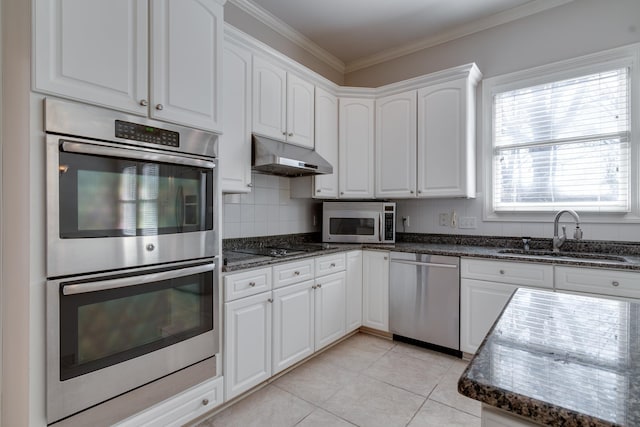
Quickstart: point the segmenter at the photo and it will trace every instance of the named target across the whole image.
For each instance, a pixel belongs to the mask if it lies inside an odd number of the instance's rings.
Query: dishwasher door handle
[[[444,268],[457,269],[458,267],[457,265],[453,264],[431,263],[425,262],[421,262],[406,260],[394,259],[389,260],[392,262],[405,264],[418,266],[433,267]]]

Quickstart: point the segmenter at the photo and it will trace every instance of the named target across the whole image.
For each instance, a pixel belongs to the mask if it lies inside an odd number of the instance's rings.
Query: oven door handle
[[[191,166],[212,169],[215,167],[215,163],[211,161],[187,157],[177,154],[164,154],[153,151],[140,148],[133,149],[120,148],[103,145],[84,143],[80,143],[68,141],[61,142],[61,151],[83,154],[117,157],[140,160],[144,161],[159,162]]]
[[[181,269],[148,274],[138,276],[103,280],[80,284],[64,285],[62,291],[63,295],[73,295],[120,288],[140,285],[148,283],[201,273],[215,270],[215,263],[190,267]]]

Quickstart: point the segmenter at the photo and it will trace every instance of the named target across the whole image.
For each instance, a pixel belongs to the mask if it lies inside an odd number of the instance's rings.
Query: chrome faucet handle
[[[573,237],[574,237],[575,240],[582,240],[583,234],[583,232],[580,226],[576,226]]]
[[[530,239],[532,238],[528,237],[523,237],[522,240],[523,246],[523,250],[526,252],[530,250],[530,245],[529,247]]]

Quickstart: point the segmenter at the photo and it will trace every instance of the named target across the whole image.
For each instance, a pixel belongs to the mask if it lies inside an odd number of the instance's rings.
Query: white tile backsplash
[[[253,174],[252,179],[254,186],[251,193],[239,195],[235,194],[225,194],[223,198],[223,238],[232,238],[314,232],[320,231],[321,218],[317,218],[317,226],[313,226],[313,215],[321,215],[321,202],[310,199],[290,199],[290,179],[276,176],[260,174]]]

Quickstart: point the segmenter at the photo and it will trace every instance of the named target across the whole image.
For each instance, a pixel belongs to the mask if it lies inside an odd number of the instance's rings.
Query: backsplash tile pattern
[[[316,232],[321,230],[321,203],[311,199],[290,199],[290,178],[254,173],[252,177],[253,187],[252,192],[245,194],[224,194],[223,199],[223,228],[222,235],[223,239],[246,237]],[[316,225],[314,226],[313,219],[316,215]]]

